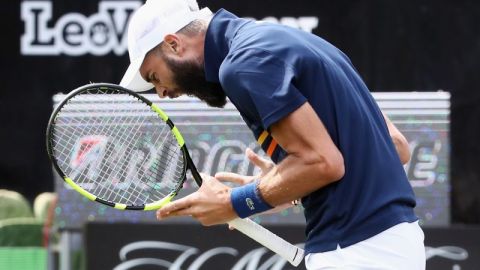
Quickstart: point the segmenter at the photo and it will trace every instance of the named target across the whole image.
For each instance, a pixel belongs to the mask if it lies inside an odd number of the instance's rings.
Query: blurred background
[[[182,219],[161,223],[155,222],[154,213],[125,213],[88,202],[64,186],[53,172],[45,150],[45,129],[54,105],[66,93],[88,82],[119,82],[129,62],[126,43],[126,26],[133,11],[141,5],[143,1],[125,0],[44,0],[40,1],[6,1],[0,10],[2,31],[0,75],[0,169],[0,269],[130,269],[169,269],[181,254],[193,254],[180,263],[183,268],[200,269],[290,269],[284,262],[269,259],[272,255],[238,233],[229,232],[223,227],[203,228],[192,220]],[[476,269],[480,263],[480,115],[480,2],[472,0],[406,1],[380,0],[361,1],[275,0],[254,1],[198,0],[201,7],[207,6],[213,11],[224,8],[240,16],[286,24],[319,35],[334,44],[348,55],[381,106],[408,138],[413,155],[405,168],[418,199],[417,214],[426,233],[427,269]],[[195,100],[161,101],[151,94],[152,99],[168,109],[185,112],[175,117],[175,121],[191,142],[194,156],[201,170],[210,173],[221,170],[254,173],[243,158],[244,147],[255,147],[253,138],[231,106],[217,113],[217,117],[188,113],[192,106],[208,109]],[[298,207],[256,220],[291,241],[301,244],[303,240],[303,224],[302,209]],[[223,121],[235,123],[222,129],[211,127],[197,128],[192,122]],[[207,252],[218,247],[228,247],[215,256],[205,258]],[[164,261],[162,268],[145,262],[145,258]],[[181,244],[181,248],[169,251],[167,243]],[[135,249],[131,243],[140,243],[141,248]]]

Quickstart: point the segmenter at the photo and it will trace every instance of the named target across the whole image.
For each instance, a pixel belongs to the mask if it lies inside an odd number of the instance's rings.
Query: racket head
[[[48,124],[46,134],[47,153],[57,173],[76,191],[91,200],[122,210],[155,210],[170,202],[182,187],[186,178],[188,152],[182,135],[164,112],[149,100],[134,92],[117,85],[105,83],[96,83],[83,86],[71,91],[54,110]]]

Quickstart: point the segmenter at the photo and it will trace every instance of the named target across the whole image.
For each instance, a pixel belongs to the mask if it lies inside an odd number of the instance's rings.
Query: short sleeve
[[[295,85],[295,71],[281,60],[273,56],[267,52],[263,52],[253,55],[243,55],[232,57],[227,57],[227,64],[221,68],[220,75],[220,79],[223,87],[229,97],[239,110],[243,109],[247,111],[255,111],[263,125],[263,129],[267,129],[272,125],[292,112],[305,103],[306,99]]]

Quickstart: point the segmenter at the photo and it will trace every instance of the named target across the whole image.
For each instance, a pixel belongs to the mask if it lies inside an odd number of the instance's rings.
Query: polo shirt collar
[[[231,42],[237,31],[246,21],[223,9],[216,12],[209,24],[205,38],[204,51],[204,59],[205,77],[207,81],[219,83],[219,68],[229,52]]]

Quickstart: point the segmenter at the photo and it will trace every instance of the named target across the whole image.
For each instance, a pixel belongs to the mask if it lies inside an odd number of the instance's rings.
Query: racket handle
[[[238,218],[233,220],[227,223],[239,231],[248,236],[262,245],[266,247],[280,256],[289,262],[294,266],[298,266],[303,259],[304,255],[304,250],[290,243],[258,224],[247,218],[243,219]]]

